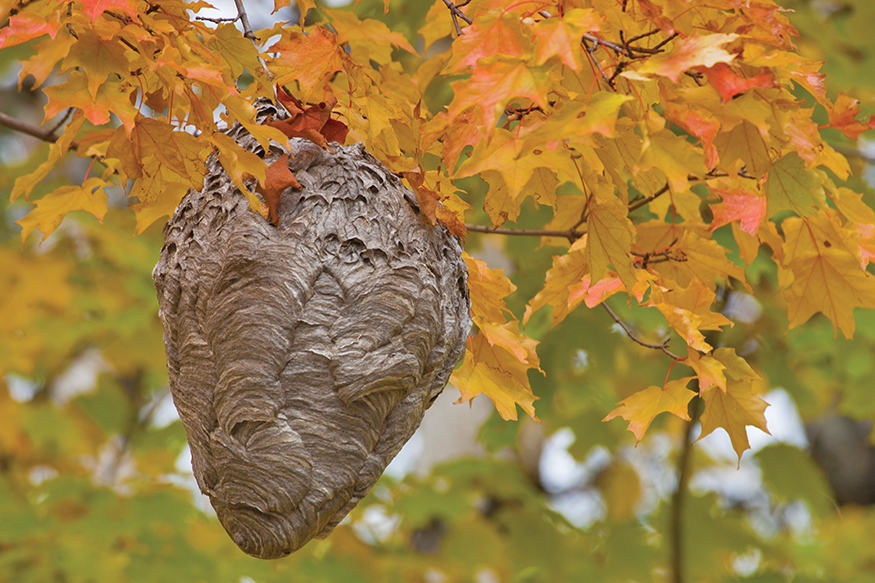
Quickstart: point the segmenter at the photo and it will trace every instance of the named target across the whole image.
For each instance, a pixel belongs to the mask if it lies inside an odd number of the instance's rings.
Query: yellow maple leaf
[[[651,386],[634,394],[620,402],[618,407],[606,416],[603,421],[609,421],[619,416],[629,423],[628,428],[635,436],[638,443],[642,440],[647,429],[657,415],[666,412],[671,413],[684,420],[690,421],[688,413],[688,404],[697,393],[686,388],[687,384],[696,377],[686,377],[666,382],[664,387]]]
[[[514,220],[518,215],[521,201],[529,192],[526,188],[538,168],[559,169],[563,177],[574,171],[572,161],[568,152],[564,150],[557,150],[526,148],[526,140],[515,136],[509,130],[497,129],[492,139],[488,141],[484,140],[478,143],[471,154],[471,158],[462,163],[454,177],[459,178],[480,174],[494,187],[487,196],[485,207],[494,225],[499,225],[508,220]]]
[[[799,218],[793,217],[785,219],[782,226],[786,240],[783,247],[785,265],[792,271],[793,279],[784,294],[788,304],[789,328],[793,328],[805,322],[815,313],[820,312],[830,319],[835,329],[840,329],[846,338],[852,338],[855,328],[853,313],[854,307],[875,308],[875,279],[862,268],[853,250],[847,247],[846,238],[842,233],[845,229],[828,216],[824,210],[814,217]]]
[[[709,355],[703,355],[692,349],[688,349],[688,358],[682,362],[696,371],[699,381],[700,391],[715,385],[725,392],[727,388],[727,376],[731,379],[742,381],[752,381],[761,378],[742,357],[738,356],[733,348],[722,347],[715,350]]]
[[[517,404],[528,414],[538,421],[533,404],[538,398],[532,392],[527,375],[528,369],[537,367],[522,362],[501,345],[491,345],[484,334],[478,334],[468,340],[468,349],[462,366],[453,372],[450,381],[461,393],[457,403],[468,401],[481,394],[490,398],[502,418],[506,420],[517,420]]]
[[[752,381],[729,380],[725,391],[714,385],[701,391],[704,407],[700,420],[702,425],[700,440],[718,428],[723,428],[729,436],[733,447],[739,458],[739,462],[744,451],[750,448],[745,426],[753,426],[768,434],[764,412],[769,405],[754,393]]]
[[[533,313],[546,305],[553,305],[552,320],[552,325],[555,326],[563,320],[571,310],[569,306],[571,302],[569,296],[572,286],[581,282],[591,272],[585,256],[586,242],[585,235],[574,242],[566,254],[554,256],[551,269],[547,271],[544,288],[532,298],[526,308],[523,323],[527,322]]]
[[[45,241],[48,237],[60,224],[67,213],[76,210],[84,210],[94,215],[102,224],[103,218],[107,211],[107,194],[103,191],[108,184],[98,177],[91,177],[80,186],[70,185],[60,187],[40,199],[36,203],[36,207],[16,223],[22,227],[22,247],[34,229],[39,229],[43,234],[41,241]]]
[[[690,347],[701,352],[710,352],[711,347],[705,340],[701,330],[717,330],[726,325],[734,325],[731,321],[721,314],[709,311],[715,300],[715,293],[702,283],[697,280],[693,280],[688,287],[670,290],[656,286],[651,286],[651,294],[647,306],[656,308],[663,314],[667,321],[678,333]]]
[[[591,268],[592,282],[596,283],[603,278],[609,265],[613,267],[628,290],[636,284],[636,276],[630,251],[634,229],[627,216],[629,208],[611,193],[606,196],[598,194],[591,196],[586,224],[588,236],[586,248],[586,258]]]
[[[463,252],[462,256],[466,263],[468,270],[468,285],[470,292],[472,307],[472,312],[475,316],[488,322],[501,323],[506,321],[504,313],[510,313],[503,299],[518,288],[504,275],[503,270],[491,269],[482,261],[474,258]]]

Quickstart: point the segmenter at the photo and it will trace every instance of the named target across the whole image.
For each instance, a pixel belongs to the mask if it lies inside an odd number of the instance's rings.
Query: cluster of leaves
[[[445,2],[365,1],[356,9],[317,9],[312,0],[297,2],[306,19],[244,34],[230,23],[196,19],[206,2],[114,0],[0,2],[0,55],[20,65],[20,87],[45,95],[45,130],[30,132],[50,142],[0,178],[15,205],[2,210],[20,225],[25,244],[38,229],[45,240],[71,211],[84,211],[107,223],[103,229],[80,213],[38,252],[12,249],[19,230],[2,226],[0,326],[0,384],[22,377],[36,381],[37,394],[24,403],[0,391],[0,571],[17,580],[287,579],[291,574],[313,581],[470,580],[476,576],[506,580],[649,580],[668,571],[672,528],[684,535],[689,580],[732,580],[737,558],[759,553],[758,576],[775,579],[852,580],[872,564],[872,550],[859,545],[875,518],[865,511],[833,514],[820,473],[798,450],[780,445],[758,451],[773,520],[802,498],[819,527],[800,536],[784,521],[772,529],[751,527],[746,500],[733,512],[714,495],[690,496],[682,520],[668,504],[646,505],[646,477],[623,456],[624,429],[599,420],[623,417],[638,442],[653,423],[682,443],[693,416],[705,435],[724,428],[738,457],[748,448],[747,425],[766,430],[762,392],[784,386],[805,418],[830,408],[859,417],[875,417],[869,385],[875,328],[875,300],[869,262],[875,251],[873,193],[858,179],[860,163],[841,154],[874,124],[856,101],[872,95],[849,70],[852,56],[867,52],[865,0],[835,13],[836,34],[799,0],[795,16],[768,0],[578,0],[517,3],[481,0],[454,9]],[[351,517],[359,527],[372,509],[405,519],[390,535],[374,542],[343,525],[328,541],[311,545],[279,566],[264,566],[238,554],[216,524],[190,505],[173,463],[185,440],[180,425],[152,426],[148,414],[167,380],[149,273],[160,244],[159,219],[171,213],[188,188],[203,185],[206,157],[212,153],[266,221],[282,192],[297,185],[283,162],[268,166],[220,131],[237,120],[265,145],[299,135],[321,144],[361,142],[415,191],[427,216],[465,238],[475,327],[465,360],[451,379],[465,399],[488,395],[502,419],[517,419],[517,406],[543,420],[548,432],[571,426],[577,438],[570,453],[583,460],[599,445],[619,453],[589,486],[604,504],[605,519],[588,532],[574,527],[546,506],[543,495],[515,465],[496,460],[450,464],[426,480],[387,481]],[[59,403],[49,399],[67,367],[96,347],[107,363],[93,393]],[[812,36],[797,40],[789,18],[803,30],[827,34],[845,53],[834,67],[847,94],[828,94]],[[517,444],[516,428],[495,418],[482,431],[490,449]],[[280,99],[293,117],[256,123],[255,98]],[[134,212],[111,210],[118,187],[126,187]],[[438,548],[412,545],[410,541],[438,532]],[[692,463],[706,471],[717,462],[695,450]],[[746,301],[760,308],[754,315],[730,308]],[[107,462],[114,468],[114,481],[96,479]],[[36,205],[22,217],[22,199]]]
[[[875,214],[854,191],[839,184],[851,173],[847,160],[822,139],[809,107],[795,95],[802,89],[827,111],[829,126],[854,139],[875,124],[859,118],[859,102],[842,94],[834,101],[827,97],[818,64],[796,54],[791,39],[797,34],[777,5],[726,0],[702,6],[648,1],[527,3],[473,2],[462,12],[435,1],[421,30],[425,52],[455,32],[460,20],[471,23],[447,51],[420,58],[406,38],[377,20],[361,20],[352,12],[322,11],[325,22],[249,33],[272,41],[260,49],[230,24],[216,26],[186,16],[206,3],[154,2],[145,7],[129,0],[60,4],[46,0],[28,3],[0,32],[0,48],[40,38],[19,77],[33,76],[38,88],[57,67],[67,80],[45,88],[47,121],[67,108],[69,117],[43,165],[16,181],[11,197],[28,196],[74,145],[78,155],[101,161],[104,172],[46,194],[20,223],[24,239],[36,228],[47,237],[69,210],[83,209],[103,219],[109,183],[132,179],[138,232],[173,210],[187,189],[203,185],[205,155],[212,150],[256,211],[273,213],[280,191],[296,184],[291,174],[240,148],[218,128],[212,113],[221,108],[224,122],[240,121],[264,146],[292,135],[359,141],[414,188],[430,220],[442,222],[458,235],[466,234],[461,180],[477,175],[489,185],[483,207],[495,227],[518,218],[526,198],[554,209],[545,230],[567,231],[567,251],[556,256],[542,288],[527,305],[525,318],[550,305],[554,327],[583,302],[591,309],[615,294],[660,311],[688,349],[677,358],[693,374],[636,392],[608,417],[623,416],[639,441],[655,415],[667,411],[686,419],[690,380],[704,401],[705,433],[725,428],[739,456],[747,448],[746,425],[765,430],[764,403],[755,393],[762,376],[731,348],[713,352],[703,333],[732,325],[715,307],[718,284],[749,288],[744,272],[712,234],[729,224],[740,259],[750,265],[762,243],[772,252],[792,329],[821,312],[849,339],[854,333],[854,307],[875,308],[875,283],[865,271],[875,251]],[[505,419],[516,419],[516,405],[535,415],[528,371],[540,370],[535,345],[503,303],[515,286],[499,271],[469,257],[474,318],[479,332],[471,339],[465,363],[452,379],[465,400],[486,393]],[[285,101],[300,120],[314,119],[316,130],[255,121],[252,98],[273,96],[274,85],[291,87]],[[437,75],[454,78],[446,110],[429,111],[425,92]],[[404,67],[392,51],[407,51],[417,67]],[[323,102],[306,110],[301,103]],[[543,242],[563,245],[555,236]]]

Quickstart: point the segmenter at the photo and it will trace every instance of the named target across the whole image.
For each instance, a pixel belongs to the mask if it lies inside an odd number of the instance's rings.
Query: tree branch
[[[675,360],[681,360],[685,358],[675,354],[668,350],[668,340],[661,343],[649,343],[642,340],[634,334],[627,324],[624,323],[614,311],[610,308],[606,302],[602,302],[601,304],[615,322],[620,326],[630,339],[643,346],[651,349],[660,350]]]
[[[691,460],[692,443],[691,436],[693,425],[697,417],[701,401],[698,397],[694,397],[691,405],[693,409],[691,420],[686,423],[680,455],[677,462],[677,472],[678,480],[677,487],[672,496],[671,508],[670,510],[669,537],[671,557],[672,583],[684,583],[685,579],[684,572],[683,515],[687,488],[692,467]]]
[[[549,237],[563,237],[568,239],[572,242],[584,235],[586,231],[568,230],[536,230],[522,229],[492,228],[483,226],[466,224],[467,231],[487,234],[496,234],[501,235],[524,236]]]
[[[53,131],[45,130],[14,118],[4,113],[0,112],[0,125],[4,126],[8,128],[31,136],[52,143],[56,142],[59,138]],[[69,148],[74,150],[78,147],[74,141]]]
[[[254,33],[250,24],[246,10],[242,0],[235,0],[235,4],[237,8],[238,16],[243,26],[244,36],[249,39],[254,43],[256,43],[260,40]]]

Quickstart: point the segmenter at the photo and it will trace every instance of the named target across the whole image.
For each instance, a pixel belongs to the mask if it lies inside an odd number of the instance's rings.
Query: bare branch
[[[629,206],[628,208],[629,212],[633,211],[649,203],[658,198],[662,195],[669,191],[669,185],[667,182],[661,189],[652,195],[639,200],[636,198],[629,202]]]
[[[45,130],[22,121],[0,112],[0,125],[4,126],[11,129],[37,138],[48,142],[53,143],[57,141],[59,137],[51,131]],[[78,146],[75,142],[71,144],[70,148],[75,150]]]
[[[238,16],[243,26],[244,36],[249,39],[255,44],[260,40],[254,33],[250,23],[242,0],[235,0],[235,4],[237,8]]]
[[[593,37],[596,39],[592,42],[592,46],[588,46],[586,37],[589,35],[584,35],[584,39],[581,41],[586,51],[590,56],[591,60],[603,78],[612,90],[616,90],[613,79],[608,77],[602,68],[597,58],[594,53],[598,48],[601,41],[598,37]]]
[[[585,234],[585,231],[569,230],[536,230],[522,229],[492,228],[483,226],[466,224],[467,231],[488,234],[506,235],[517,236],[554,237],[562,237],[567,238],[571,243]]]
[[[457,36],[461,36],[461,31],[458,22],[459,17],[469,25],[473,24],[473,20],[463,13],[459,8],[468,4],[468,1],[458,5],[454,4],[451,0],[443,0],[448,9],[450,10]]]
[[[668,349],[668,340],[661,343],[649,343],[644,341],[634,334],[627,324],[625,324],[613,310],[608,305],[606,301],[601,304],[615,322],[620,326],[630,339],[644,347],[661,351],[675,360],[680,360],[684,358],[673,353]]]

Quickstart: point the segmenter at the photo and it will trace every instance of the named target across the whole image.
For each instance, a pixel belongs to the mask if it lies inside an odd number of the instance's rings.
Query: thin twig
[[[458,23],[458,18],[460,18],[469,25],[473,24],[473,20],[461,11],[460,6],[468,5],[468,2],[458,5],[454,4],[451,0],[443,0],[448,9],[450,10],[457,36],[461,36],[461,30]]]
[[[594,37],[591,48],[587,43],[587,38],[582,39],[582,43],[586,51],[590,56],[591,60],[603,78],[608,84],[611,89],[616,90],[613,80],[607,76],[594,53],[598,48],[601,41],[598,37]],[[584,35],[585,38],[588,35]]]
[[[673,353],[668,349],[668,340],[661,343],[649,343],[644,341],[635,335],[632,331],[607,304],[607,302],[602,302],[602,305],[616,323],[620,326],[630,339],[639,344],[647,348],[658,350],[660,350],[675,360],[680,360],[684,358]]]
[[[71,107],[66,110],[64,115],[51,129],[47,130],[49,135],[54,135],[57,130],[69,119],[73,112],[75,108]]]
[[[242,0],[235,0],[235,4],[237,8],[238,16],[243,26],[244,36],[252,41],[257,47],[257,43],[260,39],[254,34],[250,23]]]
[[[686,423],[680,455],[677,462],[677,472],[678,480],[677,487],[672,497],[670,513],[670,542],[673,583],[681,583],[685,582],[684,571],[683,517],[687,488],[692,467],[691,460],[692,443],[691,436],[693,425],[698,416],[698,412],[701,402],[696,396],[691,403],[693,409],[690,421]]]
[[[649,203],[658,198],[662,195],[669,191],[669,185],[667,182],[661,189],[652,195],[641,200],[632,199],[634,200],[629,202],[628,210],[629,212],[633,211]]]
[[[241,19],[239,14],[235,17],[227,17],[221,18],[215,17],[211,17],[195,16],[195,20],[202,21],[206,21],[215,23],[219,24],[224,23],[231,23]]]
[[[586,231],[568,230],[537,230],[521,229],[493,228],[477,225],[470,225],[466,224],[467,231],[489,234],[520,236],[553,237],[563,237],[568,239],[572,242],[583,236]]]

